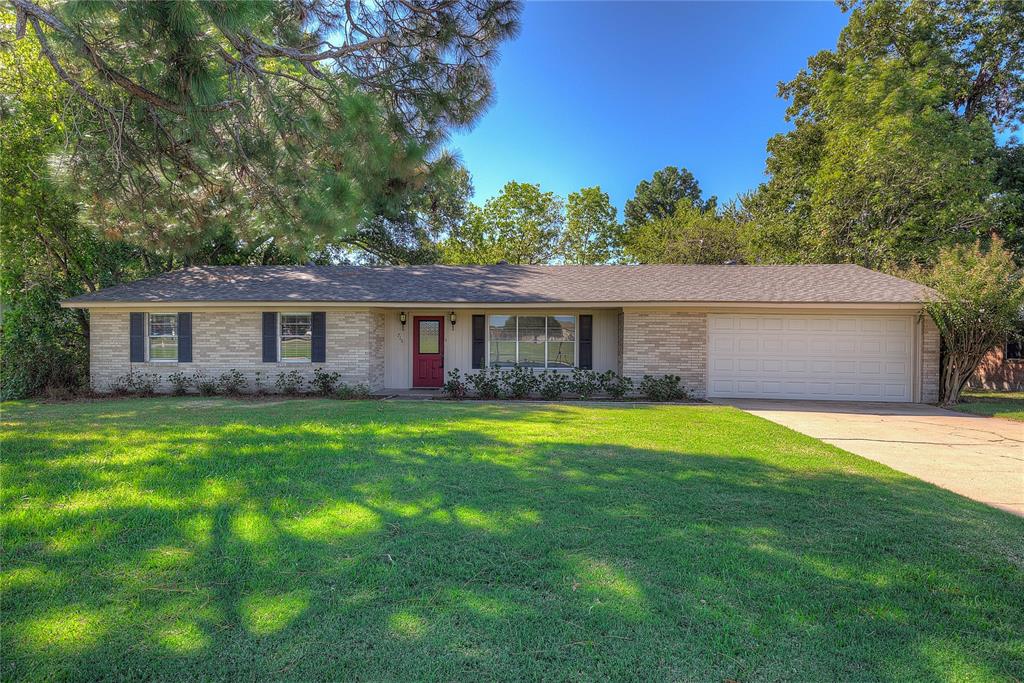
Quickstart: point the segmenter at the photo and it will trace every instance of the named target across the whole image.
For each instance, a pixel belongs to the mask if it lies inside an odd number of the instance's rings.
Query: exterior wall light
[[[405,326],[407,321],[407,316],[405,311],[401,311],[399,315],[399,320],[401,324],[403,329],[404,329]]]
[[[449,313],[449,320],[453,330],[456,324],[456,313],[453,309]]]

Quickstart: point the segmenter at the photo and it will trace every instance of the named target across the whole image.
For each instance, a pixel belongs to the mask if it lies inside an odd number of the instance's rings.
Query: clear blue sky
[[[456,134],[451,141],[473,176],[477,203],[493,195],[509,180],[537,183],[563,196],[583,186],[600,185],[620,210],[638,182],[666,165],[684,166],[694,173],[705,193],[728,199],[762,181],[767,139],[788,127],[784,119],[785,102],[776,96],[778,81],[790,79],[818,49],[832,48],[847,19],[832,2],[785,3],[781,2],[590,2],[526,2],[520,37],[503,46],[501,61],[495,69],[496,101],[472,131]]]

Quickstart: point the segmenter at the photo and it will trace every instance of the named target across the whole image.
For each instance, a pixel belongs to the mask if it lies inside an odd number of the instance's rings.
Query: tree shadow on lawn
[[[5,437],[3,594],[4,674],[10,678],[147,678],[438,679],[471,678],[909,679],[1023,677],[1020,596],[1024,590],[1024,523],[1011,517],[737,412],[599,409],[594,413],[556,406],[465,406],[411,410],[325,403],[325,407],[167,417],[156,427],[150,408],[106,421],[84,412],[91,428],[56,438],[48,429]],[[749,431],[673,440],[666,430],[707,430],[705,415]],[[653,438],[661,448],[629,446]]]

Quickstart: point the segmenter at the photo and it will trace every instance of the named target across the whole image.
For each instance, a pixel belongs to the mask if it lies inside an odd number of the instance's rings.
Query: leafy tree
[[[697,209],[713,209],[717,202],[715,196],[704,201],[699,184],[691,172],[684,168],[680,169],[673,166],[669,166],[656,172],[650,181],[641,181],[636,187],[633,198],[627,201],[625,207],[625,225],[627,230],[631,230],[650,221],[670,217],[682,201]]]
[[[451,159],[445,159],[445,166],[438,165],[439,172],[432,174],[423,188],[408,196],[406,207],[392,216],[378,215],[362,223],[353,235],[337,240],[337,247],[342,254],[351,255],[358,260],[371,263],[412,264],[437,262],[441,257],[439,243],[444,237],[453,233],[468,219],[470,208],[469,200],[473,193],[473,187],[468,171]]]
[[[621,229],[617,221],[617,209],[611,205],[609,195],[596,186],[582,189],[569,194],[566,209],[566,225],[560,248],[561,255],[564,262],[572,264],[599,264],[617,260],[621,249]]]
[[[1000,226],[993,218],[998,153],[993,130],[1007,126],[1020,112],[1020,39],[1021,15],[1007,2],[916,3],[897,0],[878,0],[869,3],[851,2],[851,18],[835,50],[816,54],[794,80],[780,87],[780,94],[792,99],[787,115],[795,128],[768,141],[767,181],[746,203],[757,225],[752,246],[761,259],[777,261],[850,261],[874,267],[933,260],[943,245],[969,242]]]
[[[940,401],[943,405],[956,404],[962,390],[986,353],[1012,333],[1020,323],[1024,306],[1024,282],[1021,271],[999,238],[994,238],[986,250],[979,241],[971,245],[960,245],[942,249],[933,269],[927,272],[918,269],[913,274],[938,291],[940,297],[926,305],[926,309],[935,322],[941,334],[943,346],[941,374]]]
[[[321,250],[377,216],[400,220],[413,195],[430,182],[439,148],[449,130],[472,123],[492,99],[490,69],[498,45],[517,30],[519,5],[509,0],[371,0],[336,3],[306,0],[290,2],[87,2],[65,3],[13,0],[18,26],[4,28],[32,42],[68,88],[67,133],[70,143],[64,165],[85,195],[84,216],[109,234],[191,255],[209,238],[230,229],[252,251],[269,242],[296,253]]]
[[[629,232],[624,245],[624,253],[629,261],[640,263],[719,264],[731,261],[738,262],[743,260],[745,248],[744,226],[737,211],[734,207],[722,214],[713,209],[696,208],[683,200],[672,215],[640,225]]]
[[[443,262],[457,264],[486,264],[504,261],[513,264],[542,264],[552,262],[557,256],[565,221],[563,204],[560,198],[549,192],[543,192],[538,185],[512,181],[506,184],[497,196],[487,200],[483,207],[471,207],[466,221],[449,233],[441,245]]]

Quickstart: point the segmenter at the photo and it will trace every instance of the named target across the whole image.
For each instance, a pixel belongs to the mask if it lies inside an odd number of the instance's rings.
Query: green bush
[[[467,375],[467,381],[474,391],[477,396],[482,399],[496,399],[501,397],[501,389],[502,383],[500,375],[501,371],[494,368],[483,368],[473,374]]]
[[[221,374],[217,382],[218,388],[221,393],[231,396],[236,396],[244,393],[247,386],[246,380],[242,372],[236,369],[233,369]]]
[[[192,379],[183,372],[178,371],[169,375],[167,379],[171,386],[173,395],[178,396],[186,395],[192,384]]]
[[[448,372],[446,380],[442,387],[442,393],[448,398],[454,400],[461,400],[465,398],[468,393],[469,388],[459,370],[456,368]]]
[[[668,374],[660,377],[656,377],[649,375],[644,376],[639,386],[639,390],[648,400],[657,402],[681,400],[686,399],[688,396],[684,388],[680,385],[682,379],[676,375]]]
[[[150,373],[145,373],[132,371],[117,378],[112,383],[111,388],[114,393],[120,395],[151,396],[155,393],[155,389],[159,379],[158,375]]]
[[[338,372],[328,372],[320,368],[315,368],[314,375],[311,384],[313,392],[321,396],[329,396],[333,394],[341,376]]]
[[[283,372],[278,375],[275,381],[275,386],[278,392],[285,395],[295,395],[301,393],[304,388],[304,379],[298,370],[292,370],[288,372]]]
[[[539,382],[537,375],[529,368],[517,365],[510,369],[499,371],[501,382],[505,395],[509,398],[517,400],[527,398],[531,393],[537,389]]]
[[[631,378],[620,375],[614,371],[608,370],[599,376],[602,390],[613,399],[620,400],[634,391],[634,384]]]
[[[570,391],[578,396],[581,400],[587,400],[602,389],[602,384],[598,375],[593,370],[580,368],[577,367],[572,370],[569,386]]]
[[[202,371],[196,371],[192,379],[192,383],[197,389],[202,396],[215,396],[218,392],[218,383],[216,379],[205,375]]]
[[[542,398],[546,400],[557,400],[568,390],[569,384],[569,378],[564,372],[551,370],[542,372],[539,376],[539,386],[538,391]]]
[[[368,386],[364,384],[357,384],[351,385],[341,382],[338,386],[334,393],[334,397],[343,400],[362,400],[370,397],[370,390]]]

